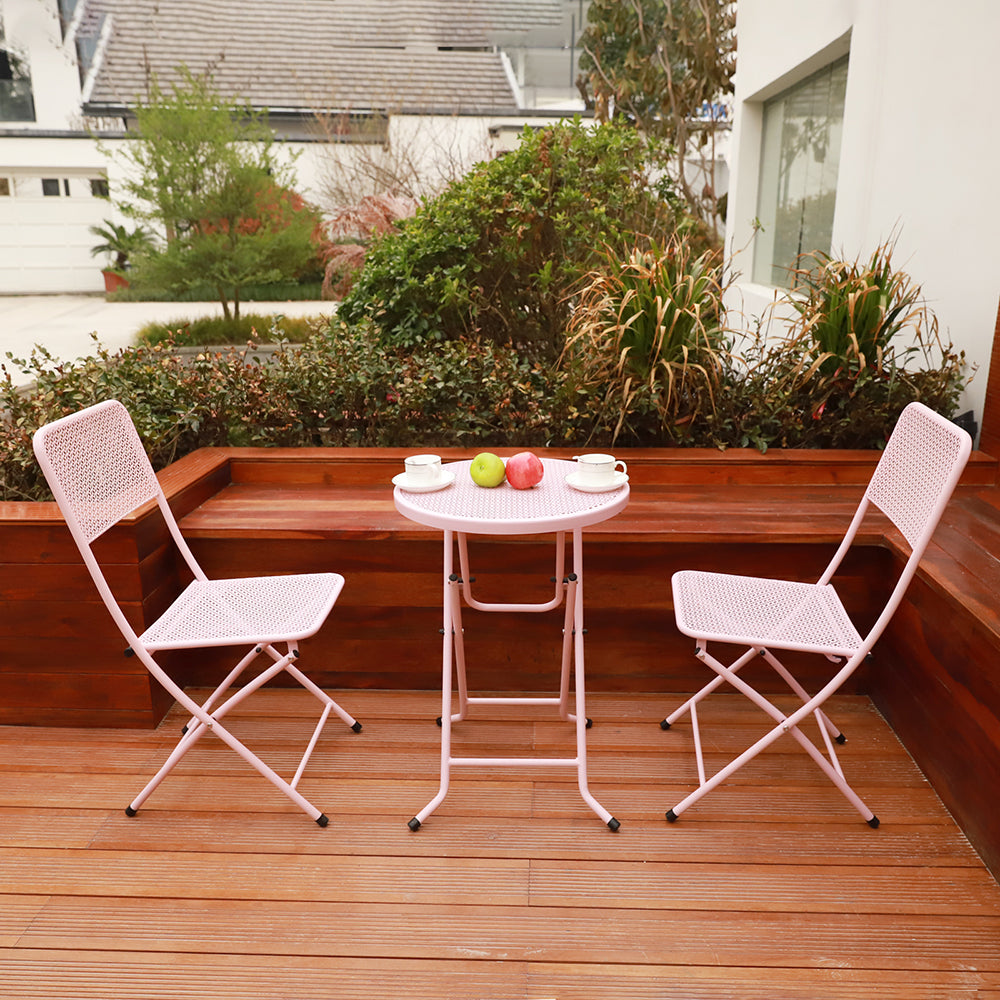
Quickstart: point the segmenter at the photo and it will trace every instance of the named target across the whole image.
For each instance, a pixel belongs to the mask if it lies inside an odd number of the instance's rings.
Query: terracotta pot
[[[113,292],[121,288],[125,288],[129,286],[129,282],[127,278],[115,271],[109,270],[102,271],[104,279],[106,292]]]

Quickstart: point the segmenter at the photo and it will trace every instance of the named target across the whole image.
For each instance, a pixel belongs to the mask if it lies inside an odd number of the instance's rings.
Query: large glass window
[[[793,278],[789,269],[795,266],[799,254],[817,251],[831,252],[833,224],[844,113],[848,60],[844,57],[764,104],[757,215],[762,228],[754,242],[753,281],[763,284],[789,287]]]
[[[25,55],[7,43],[2,20],[2,10],[0,10],[0,122],[35,121],[35,114],[28,63]]]
[[[11,49],[5,47],[0,32],[0,121],[35,121],[35,115],[30,77],[26,59]]]

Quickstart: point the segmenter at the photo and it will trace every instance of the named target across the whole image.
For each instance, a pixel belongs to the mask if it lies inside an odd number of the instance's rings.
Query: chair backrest
[[[889,439],[866,491],[865,498],[889,517],[919,557],[929,541],[971,453],[972,441],[967,432],[922,404],[914,401],[904,409]]]
[[[158,499],[160,486],[129,414],[118,400],[108,400],[55,421],[39,429],[33,439],[34,451],[55,498],[78,544],[87,546],[121,519],[148,501]]]

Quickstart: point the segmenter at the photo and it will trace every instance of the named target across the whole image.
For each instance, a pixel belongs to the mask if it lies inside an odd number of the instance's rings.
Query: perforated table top
[[[469,471],[471,461],[448,463],[443,468],[455,475],[453,483],[437,491],[422,493],[407,492],[397,485],[394,490],[394,503],[400,512],[415,522],[438,528],[469,533],[492,534],[530,534],[569,530],[598,523],[615,515],[628,504],[629,486],[627,482],[616,489],[597,493],[583,492],[568,485],[565,477],[576,470],[577,464],[571,461],[543,458],[544,476],[538,486],[524,490],[516,490],[506,482],[495,488],[480,487],[472,481]]]

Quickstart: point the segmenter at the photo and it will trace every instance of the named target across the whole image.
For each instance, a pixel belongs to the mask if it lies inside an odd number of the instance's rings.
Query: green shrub
[[[104,399],[119,398],[129,411],[157,470],[198,446],[468,446],[473,449],[504,444],[543,447],[563,424],[561,378],[507,347],[462,341],[405,350],[381,345],[368,325],[350,329],[336,323],[297,349],[282,346],[263,364],[243,349],[183,356],[173,353],[171,343],[126,349],[113,354],[101,346],[95,357],[61,362],[43,348],[14,363],[36,380],[29,391],[16,389],[7,371],[0,385],[0,406],[7,418],[0,421],[0,500],[45,499],[49,495],[31,450],[31,436],[40,425]]]
[[[40,425],[103,399],[119,398],[131,413],[156,469],[201,446],[366,446],[442,447],[647,446],[881,448],[904,405],[917,398],[948,417],[954,414],[965,379],[963,356],[941,342],[933,315],[922,307],[910,310],[909,341],[894,343],[902,328],[881,340],[871,362],[854,331],[835,366],[826,364],[836,353],[811,335],[818,323],[795,324],[784,338],[768,339],[758,330],[735,351],[719,318],[720,277],[712,261],[676,241],[662,251],[639,249],[619,259],[613,255],[578,288],[579,304],[562,364],[548,364],[515,347],[472,338],[420,343],[410,347],[388,344],[373,323],[331,323],[294,350],[283,343],[265,363],[245,349],[177,355],[172,341],[112,353],[100,346],[95,357],[65,363],[38,347],[28,359],[11,360],[36,382],[31,389],[17,389],[5,367],[0,393],[0,500],[46,499],[49,495],[31,451],[31,435]]]
[[[109,299],[116,302],[123,301],[215,302],[218,298],[214,288],[204,284],[181,290],[172,290],[144,283],[133,273],[129,273],[130,284],[110,294]],[[267,284],[250,284],[241,289],[241,302],[271,302],[317,300],[323,299],[321,280],[317,279]]]
[[[517,149],[476,168],[371,247],[358,280],[341,305],[340,315],[349,325],[370,318],[386,342],[408,347],[429,340],[451,340],[468,337],[521,345],[552,357],[560,352],[570,307],[567,292],[595,262],[604,244],[621,251],[634,244],[638,232],[660,239],[678,226],[670,189],[652,182],[650,170],[658,154],[632,129],[609,125],[594,129],[578,121],[537,131],[526,128]]]

